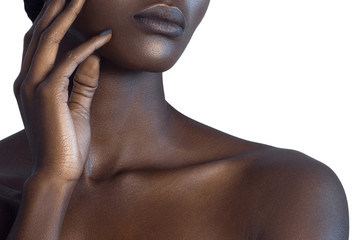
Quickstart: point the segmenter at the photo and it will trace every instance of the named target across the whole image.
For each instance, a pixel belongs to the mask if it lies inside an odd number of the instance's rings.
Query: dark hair
[[[44,0],[24,0],[24,4],[25,10],[28,16],[31,20],[33,23],[40,12],[43,6],[44,2]]]

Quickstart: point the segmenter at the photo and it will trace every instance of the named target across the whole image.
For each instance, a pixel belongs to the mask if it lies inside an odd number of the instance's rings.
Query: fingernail
[[[107,30],[106,30],[100,33],[100,36],[104,36],[109,34],[113,32],[111,31],[113,30],[109,29]]]

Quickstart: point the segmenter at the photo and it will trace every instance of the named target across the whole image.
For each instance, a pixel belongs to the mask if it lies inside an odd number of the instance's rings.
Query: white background
[[[341,180],[346,191],[350,208],[350,240],[360,239],[360,200],[358,163],[360,159],[360,89],[358,83],[360,79],[360,2],[356,0],[304,0],[300,1],[282,0],[256,0],[252,1],[230,0],[212,0],[208,13],[183,56],[172,70],[165,73],[164,80],[166,96],[169,102],[181,112],[201,122],[238,137],[279,147],[296,149],[321,161],[331,167]],[[0,42],[0,70],[1,74],[0,91],[0,106],[1,116],[0,139],[22,129],[22,123],[12,91],[12,84],[18,73],[21,59],[23,33],[32,25],[24,13],[21,0],[11,0],[2,5],[0,12],[1,37]]]

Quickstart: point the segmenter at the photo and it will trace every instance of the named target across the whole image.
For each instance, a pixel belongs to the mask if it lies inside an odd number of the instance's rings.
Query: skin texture
[[[301,153],[246,141],[224,133],[195,121],[183,115],[166,102],[162,82],[162,72],[172,67],[181,55],[206,11],[209,0],[156,1],[152,0],[110,0],[106,1],[90,0],[49,0],[25,37],[23,61],[20,73],[14,84],[14,90],[26,129],[0,141],[0,239],[230,239],[276,239],[339,240],[348,238],[348,212],[345,194],[338,178],[327,166]],[[178,7],[184,14],[186,21],[184,34],[175,38],[147,32],[132,20],[133,15],[154,4],[162,4]],[[98,34],[109,28],[113,33]],[[72,81],[73,87],[68,96],[68,86]]]

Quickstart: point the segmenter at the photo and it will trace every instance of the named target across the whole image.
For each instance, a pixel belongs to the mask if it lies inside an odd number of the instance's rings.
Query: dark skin
[[[23,62],[19,77],[15,80],[14,89],[26,129],[0,141],[0,238],[5,239],[238,239],[305,239],[309,240],[348,239],[348,212],[345,194],[338,178],[328,167],[299,152],[277,148],[240,139],[199,123],[183,115],[165,101],[162,82],[162,72],[170,68],[181,55],[206,11],[210,0],[154,1],[126,0],[118,1],[74,0],[67,4],[65,0],[49,0],[25,38]],[[176,38],[147,32],[132,21],[132,14],[159,3],[178,7],[185,14],[186,24],[184,33]],[[69,99],[67,88],[69,81],[75,82]],[[112,33],[99,35],[104,29],[112,29]]]

